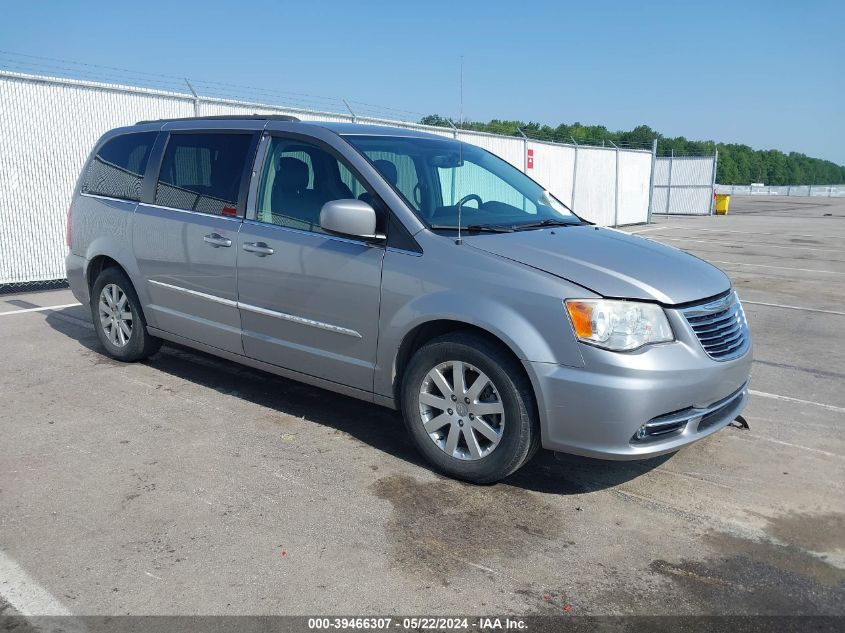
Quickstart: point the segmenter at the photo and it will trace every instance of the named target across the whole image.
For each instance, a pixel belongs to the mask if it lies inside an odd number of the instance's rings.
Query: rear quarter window
[[[151,150],[157,136],[158,132],[146,132],[121,135],[106,141],[87,165],[82,181],[81,192],[83,193],[133,201],[139,201],[144,175]]]

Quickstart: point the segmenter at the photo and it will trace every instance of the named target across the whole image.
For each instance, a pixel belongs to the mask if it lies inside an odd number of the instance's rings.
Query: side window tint
[[[297,140],[274,137],[271,142],[259,187],[257,219],[267,223],[316,232],[323,232],[319,222],[320,211],[325,203],[332,200],[357,198],[372,202],[371,194],[346,166],[330,153],[317,146]]]
[[[133,201],[139,201],[145,171],[150,153],[158,133],[154,132],[121,135],[106,142],[88,164],[82,184],[81,191],[86,193]]]
[[[248,152],[252,142],[252,134],[209,133],[201,134],[184,134],[172,133],[168,142],[163,159],[155,196],[155,203],[163,206],[218,215],[236,216],[239,194]]]
[[[369,195],[364,187],[346,166],[339,162],[339,171],[341,180],[351,193],[351,197],[361,199],[362,195],[366,199]]]

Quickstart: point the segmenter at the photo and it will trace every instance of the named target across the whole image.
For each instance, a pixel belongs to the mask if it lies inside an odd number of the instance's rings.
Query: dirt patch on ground
[[[575,544],[564,536],[558,512],[529,491],[504,485],[484,487],[471,485],[444,478],[424,482],[408,475],[391,475],[374,482],[371,488],[378,497],[390,501],[393,507],[393,514],[386,528],[397,567],[406,572],[445,580],[469,566],[483,569],[501,559],[514,559],[540,539],[546,542],[544,546],[566,548]]]
[[[833,550],[845,550],[845,515],[838,513],[830,513],[814,515],[792,513],[770,519],[766,530],[769,535],[781,542],[793,544],[804,549],[815,552],[829,552]]]
[[[845,615],[845,572],[792,545],[786,546],[767,541],[757,542],[721,533],[714,533],[705,537],[702,544],[710,551],[716,550],[717,555],[700,560],[682,559],[676,563],[660,560],[653,561],[649,567],[651,571],[669,578],[680,586],[687,599],[704,613],[735,614]]]

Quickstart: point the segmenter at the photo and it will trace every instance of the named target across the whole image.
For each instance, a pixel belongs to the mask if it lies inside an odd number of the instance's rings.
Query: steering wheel
[[[461,207],[471,200],[477,201],[479,209],[483,204],[483,202],[479,195],[475,194],[468,194],[460,199],[457,203],[455,207]]]

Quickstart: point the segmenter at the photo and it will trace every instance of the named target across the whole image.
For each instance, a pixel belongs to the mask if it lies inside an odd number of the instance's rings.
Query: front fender
[[[385,264],[382,286],[382,306],[380,318],[378,352],[373,387],[377,394],[393,397],[397,357],[405,337],[421,325],[437,321],[464,323],[484,330],[504,343],[522,361],[560,364],[583,368],[584,362],[560,297],[566,296],[558,280],[544,277],[522,267],[508,266],[507,274],[486,268],[468,275],[457,273],[452,266],[423,266],[419,257],[395,258]],[[436,283],[434,279],[446,279],[450,283]],[[470,277],[471,283],[461,282]]]

